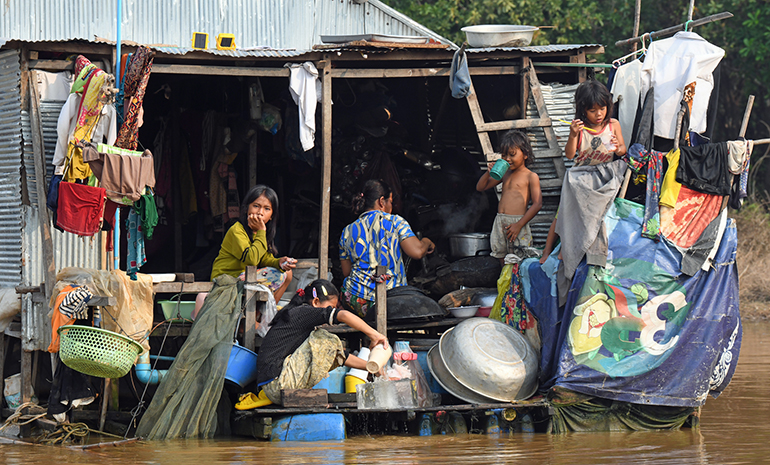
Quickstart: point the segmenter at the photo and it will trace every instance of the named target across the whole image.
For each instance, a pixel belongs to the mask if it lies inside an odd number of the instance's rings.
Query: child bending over
[[[532,236],[528,223],[542,207],[542,197],[538,175],[528,168],[533,156],[531,146],[526,134],[517,130],[510,130],[502,137],[500,145],[501,157],[510,164],[509,169],[500,181],[493,179],[488,171],[481,176],[476,187],[477,191],[482,192],[502,183],[502,193],[498,206],[498,213],[494,222],[490,237],[492,251],[491,255],[503,261],[506,254],[516,253],[516,248],[532,246]],[[490,170],[494,163],[488,163]]]

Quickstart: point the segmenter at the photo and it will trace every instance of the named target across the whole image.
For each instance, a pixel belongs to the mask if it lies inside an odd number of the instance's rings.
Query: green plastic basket
[[[93,327],[73,325],[64,325],[57,330],[60,337],[60,358],[65,365],[79,372],[92,376],[104,378],[120,378],[128,373],[139,355],[144,350],[141,345],[129,338],[111,331]]]

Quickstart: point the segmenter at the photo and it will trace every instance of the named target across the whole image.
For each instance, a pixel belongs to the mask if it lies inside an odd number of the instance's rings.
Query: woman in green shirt
[[[292,279],[292,270],[296,264],[296,260],[286,256],[277,258],[273,255],[277,253],[274,242],[276,231],[276,220],[278,212],[278,197],[274,190],[264,185],[255,185],[247,194],[241,206],[239,221],[232,225],[224,237],[220,251],[212,267],[211,280],[224,273],[240,278],[247,266],[259,266],[257,282],[265,285],[272,290],[276,301],[279,301]]]

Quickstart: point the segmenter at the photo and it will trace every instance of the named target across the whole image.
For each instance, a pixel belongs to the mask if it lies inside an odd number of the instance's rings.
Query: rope
[[[64,423],[56,430],[52,432],[48,432],[38,438],[37,442],[41,444],[50,445],[64,444],[72,438],[72,442],[84,442],[92,432],[104,436],[122,439],[120,436],[89,428],[85,423]]]
[[[30,407],[38,407],[37,403],[27,402],[20,405],[13,414],[9,416],[6,420],[0,427],[0,431],[2,431],[7,427],[13,425],[23,426],[32,422],[38,419],[46,416],[46,413],[36,414],[35,415],[31,414],[27,415],[23,414],[24,409]]]

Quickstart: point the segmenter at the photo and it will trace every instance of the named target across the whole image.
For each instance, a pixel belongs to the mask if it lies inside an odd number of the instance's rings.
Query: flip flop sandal
[[[272,404],[272,401],[269,400],[264,392],[265,391],[260,391],[259,396],[252,393],[248,393],[243,395],[239,400],[239,402],[235,405],[235,409],[240,410],[248,410]]]

